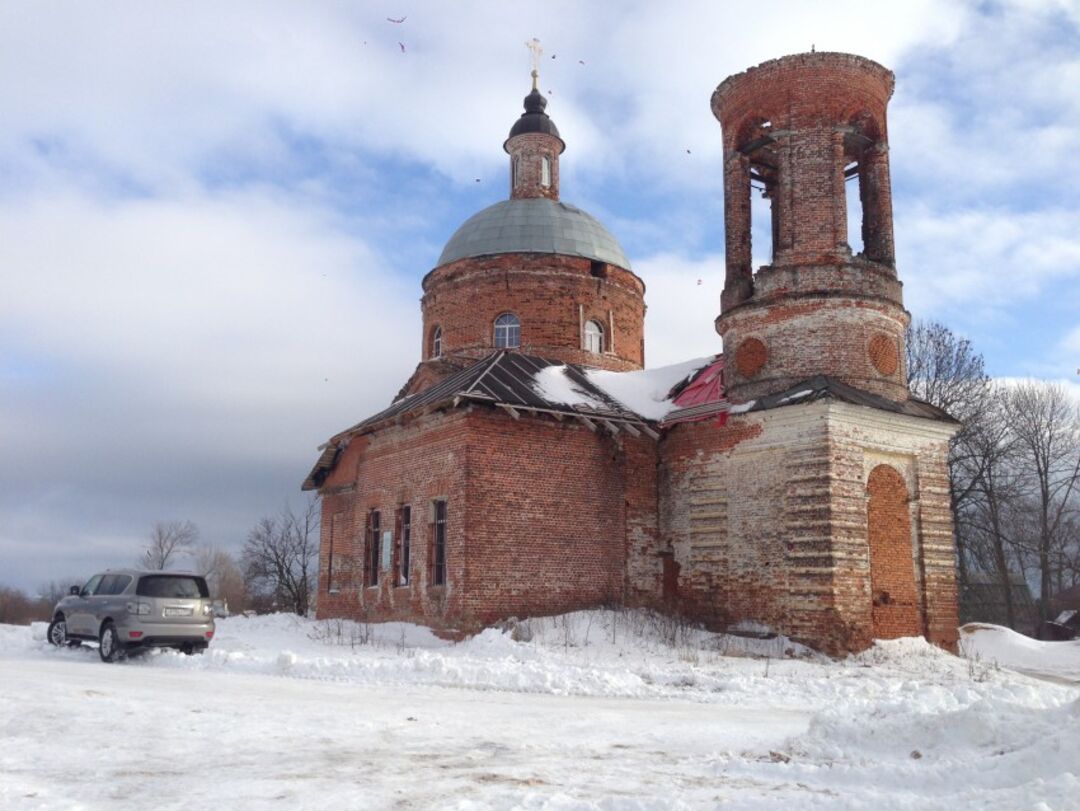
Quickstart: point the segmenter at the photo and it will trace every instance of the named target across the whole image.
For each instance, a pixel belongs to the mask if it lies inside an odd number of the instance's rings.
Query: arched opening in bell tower
[[[748,176],[748,199],[746,205],[749,212],[748,232],[746,236],[749,247],[751,266],[754,271],[764,265],[771,264],[776,255],[778,235],[778,209],[776,196],[779,171],[779,159],[776,153],[776,142],[773,136],[771,120],[756,115],[744,125],[740,133],[738,150],[745,161],[745,170]]]
[[[845,191],[845,209],[847,220],[847,242],[853,254],[860,254],[869,260],[893,264],[890,213],[888,206],[887,150],[879,125],[869,113],[858,113],[851,117],[847,126],[843,127],[843,179]]]

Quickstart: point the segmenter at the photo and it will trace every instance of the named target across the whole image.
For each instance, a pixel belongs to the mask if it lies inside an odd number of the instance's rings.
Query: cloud
[[[0,208],[0,265],[5,269],[0,308],[0,338],[15,358],[0,369],[0,423],[7,464],[0,471],[1,547],[69,550],[71,572],[108,547],[106,527],[125,544],[158,518],[192,518],[223,543],[236,543],[258,515],[272,511],[297,490],[319,441],[389,402],[420,354],[415,282],[390,274],[376,252],[344,230],[335,212],[296,207],[270,193],[246,192],[168,200],[133,200],[108,204],[73,193]],[[57,561],[22,558],[39,580],[50,574]]]
[[[1016,304],[1016,300],[1036,296],[1047,283],[1061,277],[1080,277],[1080,233],[1076,228],[1080,210],[1062,209],[1020,213],[1001,208],[948,210],[916,205],[897,213],[898,261],[907,284],[916,289],[916,297],[908,302],[910,306],[927,312],[974,305],[984,312]]]
[[[674,254],[658,254],[638,261],[635,266],[636,271],[646,282],[645,354],[647,367],[665,366],[722,351],[722,343],[714,327],[714,321],[720,311],[720,296],[724,282],[724,264],[722,256],[707,256],[696,259]]]
[[[944,200],[966,203],[996,201],[1016,207],[1037,206],[1046,196],[1043,184],[1058,174],[1080,147],[1080,65],[1074,42],[1080,30],[1075,4],[1047,2],[1000,2],[969,6],[970,12],[947,49],[926,44],[910,49],[897,67],[899,76],[896,95],[890,109],[890,141],[895,187]],[[1080,193],[1071,188],[1060,188],[1054,196],[1080,201]]]
[[[283,2],[235,2],[226,6],[117,4],[112,10],[73,3],[34,7],[7,6],[0,13],[0,90],[5,98],[6,151],[18,159],[92,165],[137,187],[157,189],[191,182],[191,174],[224,157],[264,168],[289,157],[290,136],[418,161],[458,179],[503,162],[499,147],[527,88],[525,36],[539,35],[546,48],[540,79],[581,168],[647,175],[655,182],[696,185],[704,170],[719,170],[719,129],[708,108],[710,94],[722,77],[783,52],[820,48],[856,50],[889,62],[915,43],[952,40],[964,14],[923,1],[882,8],[870,16],[859,2],[840,3],[828,20],[791,0],[734,24],[730,6],[692,2],[583,9],[571,2],[416,4],[404,25],[389,25],[382,13],[343,3],[298,6]],[[699,158],[684,160],[687,147]]]

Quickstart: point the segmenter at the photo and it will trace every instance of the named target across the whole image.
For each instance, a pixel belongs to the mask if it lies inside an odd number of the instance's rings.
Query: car
[[[95,574],[82,587],[76,586],[55,606],[47,633],[48,641],[55,646],[75,645],[85,641],[97,641],[101,660],[113,662],[132,652],[158,647],[178,649],[187,654],[203,653],[213,637],[215,629],[213,605],[205,578],[194,574],[176,572],[117,569]]]

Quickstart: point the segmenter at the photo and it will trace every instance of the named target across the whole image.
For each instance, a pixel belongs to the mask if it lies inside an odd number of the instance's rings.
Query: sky
[[[562,198],[592,213],[616,235],[647,286],[646,361],[652,367],[721,351],[713,326],[724,276],[721,131],[709,108],[710,94],[725,77],[765,60],[814,48],[859,53],[896,71],[889,126],[898,269],[912,317],[940,321],[971,340],[994,376],[1063,380],[1080,391],[1080,0],[848,2],[708,2],[271,2],[0,2],[0,583],[23,588],[133,562],[155,521],[194,520],[204,543],[237,552],[256,520],[302,500],[299,487],[327,437],[387,405],[421,358],[420,283],[453,231],[471,214],[508,196],[508,160],[501,146],[530,86],[527,40],[536,36],[544,48],[539,81],[567,147],[560,164]]]

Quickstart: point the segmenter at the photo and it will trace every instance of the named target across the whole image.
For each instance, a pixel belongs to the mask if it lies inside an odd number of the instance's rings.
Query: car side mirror
[[[81,594],[81,586],[71,586],[69,590],[69,595],[77,596]]]

